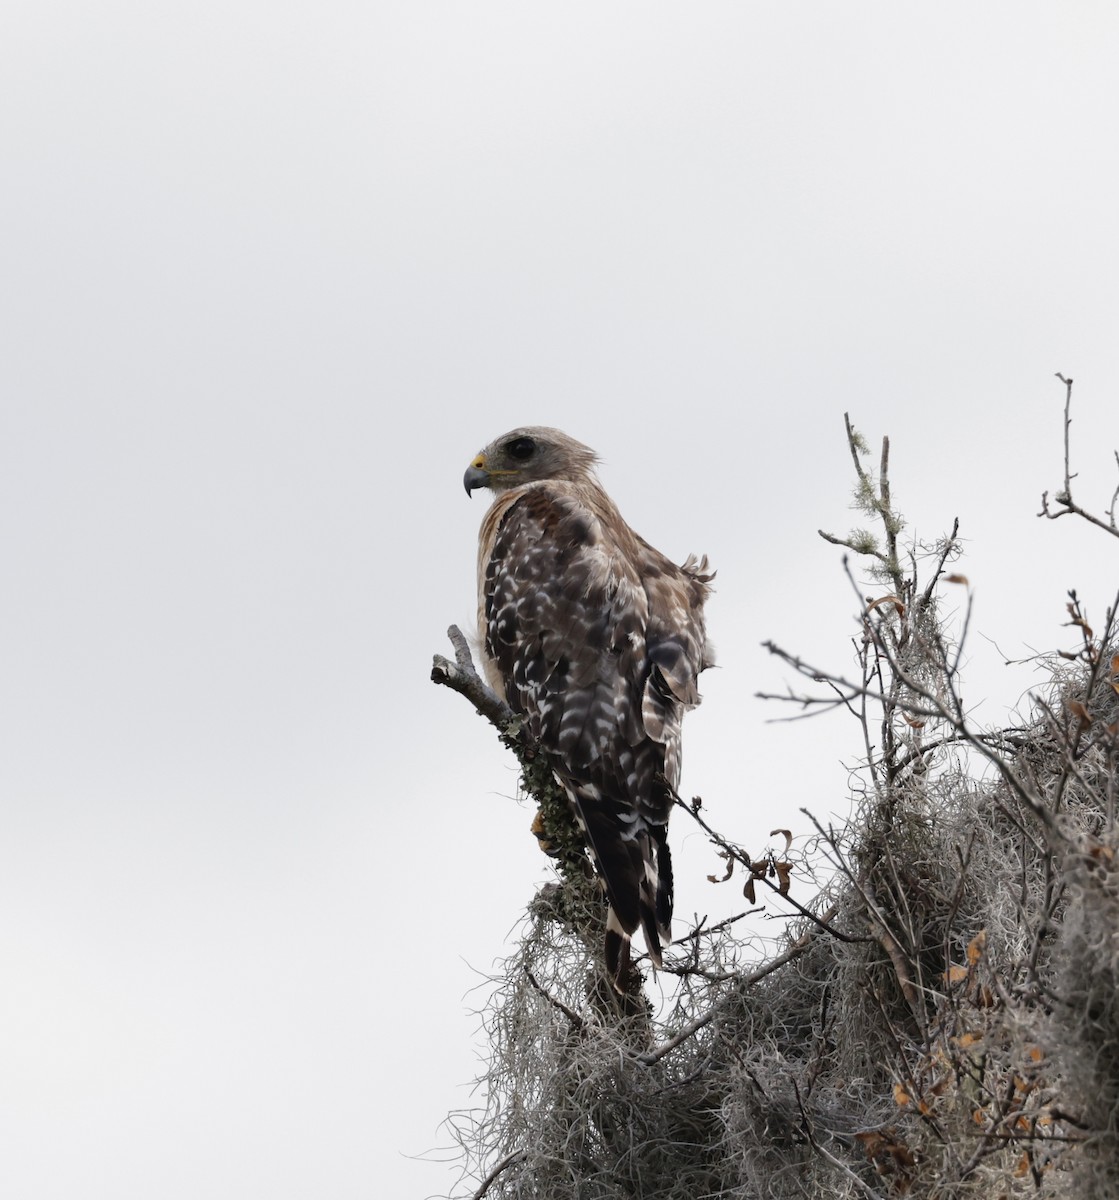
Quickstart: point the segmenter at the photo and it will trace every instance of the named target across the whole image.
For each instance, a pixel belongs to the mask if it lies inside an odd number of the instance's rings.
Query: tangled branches
[[[709,826],[699,801],[678,802],[748,889],[791,910],[785,943],[768,961],[747,962],[736,919],[686,933],[665,957],[670,999],[658,1010],[644,1000],[620,1007],[601,987],[595,960],[601,904],[548,790],[549,771],[499,710],[486,712],[521,756],[525,786],[546,812],[546,840],[560,845],[560,881],[538,894],[483,1017],[491,1048],[481,1108],[453,1116],[472,1197],[682,1200],[686,1197],[1076,1197],[1119,1194],[1119,832],[1115,815],[1119,745],[1119,640],[1114,603],[1096,629],[1073,592],[1066,610],[1078,644],[1050,658],[1050,686],[1021,725],[986,731],[972,723],[962,696],[960,653],[971,607],[968,580],[954,571],[957,529],[935,546],[905,550],[890,491],[886,440],[875,473],[864,465],[867,448],[848,420],[847,435],[856,470],[856,505],[880,531],[822,536],[847,549],[873,586],[860,596],[853,672],[829,672],[769,643],[770,650],[802,682],[769,699],[802,712],[839,708],[856,718],[861,742],[852,816],[838,829],[804,813],[811,834],[763,854],[751,854]],[[955,639],[940,609],[945,588],[968,597]],[[789,875],[819,880],[811,900],[795,894]],[[1074,514],[1066,450],[1066,485],[1056,502]],[[1092,522],[1114,533],[1112,516]]]

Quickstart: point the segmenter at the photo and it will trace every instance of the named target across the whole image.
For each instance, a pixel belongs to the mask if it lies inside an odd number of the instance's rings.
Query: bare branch
[[[1070,452],[1071,400],[1073,380],[1057,373],[1056,377],[1064,384],[1066,389],[1064,415],[1064,487],[1053,498],[1053,503],[1059,506],[1057,512],[1050,509],[1048,491],[1042,493],[1042,511],[1036,515],[1055,520],[1066,515],[1074,514],[1112,535],[1119,538],[1119,526],[1116,521],[1116,505],[1119,500],[1119,486],[1114,492],[1107,513],[1108,517],[1106,521],[1083,508],[1072,500],[1071,483],[1077,476],[1070,471]],[[1116,461],[1119,466],[1119,452],[1115,452]]]
[[[452,625],[447,632],[454,648],[456,659],[454,663],[440,655],[433,655],[432,682],[446,686],[462,695],[472,704],[476,711],[501,732],[507,732],[510,725],[516,718],[512,709],[486,684],[475,668],[467,640],[457,626]]]
[[[525,971],[527,979],[534,989],[546,1000],[564,1014],[574,1028],[581,1030],[584,1026],[583,1018],[569,1006],[550,994],[537,980],[531,971],[526,966]]]
[[[493,1184],[503,1172],[520,1161],[525,1157],[525,1152],[518,1150],[508,1155],[500,1161],[486,1177],[479,1188],[473,1194],[472,1200],[482,1200]]]

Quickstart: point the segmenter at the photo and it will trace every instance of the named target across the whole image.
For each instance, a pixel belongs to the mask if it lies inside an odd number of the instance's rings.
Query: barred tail
[[[650,821],[635,811],[602,796],[595,786],[564,781],[579,823],[584,832],[599,875],[605,886],[609,903],[604,949],[606,970],[617,991],[625,994],[629,980],[632,935],[641,928],[652,964],[659,968],[662,964],[661,945],[669,943],[673,895],[672,872],[666,824]]]
[[[630,844],[633,849],[641,848],[639,860],[630,864],[640,869],[640,874],[633,881],[636,885],[619,911],[615,905],[614,892],[608,876],[606,880],[610,898],[604,948],[606,970],[617,991],[624,994],[630,966],[632,936],[638,926],[642,929],[650,960],[655,969],[662,967],[662,946],[670,944],[673,891],[671,858],[664,827],[654,826]]]

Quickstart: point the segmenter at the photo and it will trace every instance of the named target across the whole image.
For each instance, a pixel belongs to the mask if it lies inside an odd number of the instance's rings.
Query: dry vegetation
[[[952,571],[956,531],[936,547],[901,549],[901,523],[890,499],[887,442],[873,472],[864,443],[848,424],[859,506],[875,528],[828,539],[844,546],[875,590],[861,599],[857,668],[849,677],[814,667],[771,645],[804,685],[773,701],[804,709],[842,707],[856,716],[862,737],[852,816],[843,828],[817,826],[814,838],[756,859],[707,825],[698,801],[680,804],[708,833],[746,893],[770,890],[795,909],[784,946],[768,961],[748,964],[734,924],[694,931],[677,942],[669,966],[679,982],[670,1010],[654,1014],[639,989],[619,1005],[597,965],[601,906],[545,764],[485,694],[460,640],[457,665],[438,658],[434,676],[468,695],[498,726],[525,766],[525,788],[542,806],[541,840],[559,857],[560,881],[540,893],[484,1015],[492,1052],[477,1108],[450,1119],[464,1152],[463,1197],[689,1200],[720,1197],[1074,1198],[1119,1196],[1119,840],[1116,826],[1119,688],[1115,603],[1096,629],[1073,593],[1067,611],[1079,644],[1049,660],[1050,683],[1023,726],[991,731],[972,726],[960,698],[957,649],[946,635],[939,599],[966,597],[968,581]],[[1066,440],[1065,488],[1043,500],[1043,516],[1082,516],[1116,538],[1115,508],[1096,518],[1072,502]],[[788,886],[793,875],[827,880],[809,901]]]

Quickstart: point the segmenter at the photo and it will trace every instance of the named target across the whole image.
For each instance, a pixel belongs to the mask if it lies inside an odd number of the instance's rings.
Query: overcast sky
[[[673,558],[706,551],[719,571],[708,620],[721,660],[685,730],[685,785],[727,834],[759,848],[774,825],[807,832],[800,808],[845,815],[858,730],[841,717],[778,727],[753,692],[780,690],[787,678],[758,645],[769,637],[825,666],[848,666],[855,605],[836,550],[815,533],[852,526],[844,411],[873,443],[891,434],[894,495],[917,536],[935,539],[959,515],[975,605],[965,684],[978,719],[998,722],[1040,677],[1001,662],[1073,640],[1062,624],[1065,589],[1077,586],[1099,619],[1119,577],[1113,540],[1036,516],[1041,492],[1061,484],[1061,371],[1076,378],[1073,451],[1082,503],[1107,507],[1119,443],[1119,15],[1112,4],[394,3],[7,1],[0,16],[0,493],[3,750],[0,843],[0,1187],[6,1200],[429,1197],[456,1188],[442,1118],[472,1101],[482,987],[548,866],[533,844],[510,761],[463,700],[427,681],[448,624],[472,622],[476,535],[485,501],[463,495],[462,471],[481,445],[518,423],[556,424],[601,452],[603,480],[634,527]],[[677,917],[734,908],[704,877],[719,864],[678,820]]]

